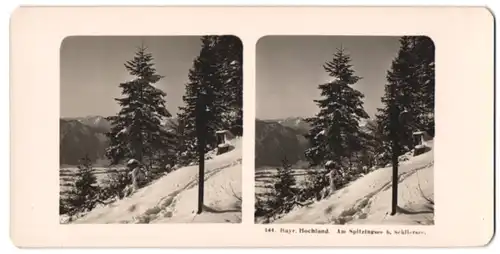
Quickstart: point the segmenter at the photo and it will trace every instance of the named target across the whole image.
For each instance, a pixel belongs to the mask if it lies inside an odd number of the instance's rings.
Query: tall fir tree
[[[434,46],[432,42],[428,37],[414,36],[405,36],[400,38],[400,48],[397,56],[393,61],[390,69],[387,73],[387,82],[382,100],[383,107],[378,109],[376,117],[377,125],[382,136],[386,154],[390,151],[391,135],[397,135],[397,137],[393,137],[398,143],[400,149],[404,152],[409,150],[413,147],[412,132],[419,130],[423,130],[432,135],[434,134]],[[408,117],[400,118],[402,112],[406,112]]]
[[[414,37],[414,44],[413,51],[416,56],[417,67],[416,69],[419,88],[418,98],[416,101],[420,102],[420,114],[417,116],[420,123],[421,128],[426,131],[432,136],[434,136],[434,121],[435,99],[435,49],[433,41],[429,37],[423,36]]]
[[[194,61],[193,66],[189,72],[189,81],[186,85],[186,90],[183,100],[186,105],[179,108],[178,119],[183,122],[184,143],[185,151],[181,152],[183,160],[192,161],[196,159],[196,142],[195,122],[197,114],[196,109],[196,104],[199,100],[200,96],[204,96],[203,100],[206,105],[206,151],[214,148],[217,142],[215,134],[217,130],[226,129],[236,131],[235,135],[242,134],[242,61],[242,47],[241,42],[237,37],[229,36],[205,36],[201,38],[201,48],[199,56]]]
[[[226,110],[221,119],[225,128],[230,129],[235,135],[240,136],[243,134],[243,93],[242,76],[243,46],[241,41],[238,37],[232,36],[220,36],[217,41],[216,48],[218,60],[218,76],[223,83],[224,97],[220,98],[224,103]]]
[[[362,140],[360,132],[359,120],[369,118],[363,107],[363,94],[352,87],[352,85],[356,84],[362,77],[356,76],[351,64],[351,58],[341,46],[334,55],[332,60],[324,64],[324,69],[333,79],[332,81],[318,86],[321,91],[323,98],[315,101],[319,108],[319,113],[314,117],[305,120],[311,124],[311,129],[306,136],[311,144],[310,148],[306,150],[306,156],[313,166],[321,164],[328,160],[335,161],[339,167],[343,167],[345,163],[350,157],[352,153],[357,152],[361,148]]]
[[[201,40],[202,45],[199,56],[194,61],[193,66],[189,71],[188,78],[190,79],[186,85],[186,91],[183,100],[185,105],[179,108],[178,118],[184,125],[184,132],[185,150],[183,156],[185,160],[196,160],[197,151],[196,126],[197,108],[197,104],[201,95],[205,96],[205,100],[207,109],[206,120],[207,122],[206,127],[207,131],[206,140],[207,145],[215,142],[215,132],[218,126],[215,125],[216,114],[221,111],[218,104],[215,103],[215,93],[221,89],[214,89],[218,82],[216,74],[217,72],[217,67],[215,59],[215,52],[214,48],[216,41],[214,37],[210,36],[204,36]]]
[[[410,147],[411,140],[408,135],[410,129],[409,125],[394,125],[394,121],[400,121],[395,116],[406,110],[411,110],[413,99],[415,97],[414,88],[415,77],[414,66],[414,59],[411,54],[411,42],[410,37],[402,37],[400,40],[400,48],[397,57],[392,61],[391,70],[388,71],[386,76],[387,82],[384,95],[381,99],[383,107],[379,109],[376,117],[377,123],[384,140],[384,152],[388,154],[391,153],[391,135],[399,135],[398,139],[403,147]],[[396,130],[393,128],[400,128],[402,129]]]
[[[127,159],[136,159],[144,165],[152,166],[157,163],[165,162],[174,158],[173,143],[174,136],[168,132],[162,125],[162,121],[172,116],[166,108],[165,93],[154,85],[164,77],[157,73],[153,63],[154,59],[151,53],[147,52],[147,47],[141,46],[135,54],[132,60],[126,62],[124,65],[129,74],[134,77],[131,81],[122,83],[118,86],[122,89],[123,98],[115,98],[121,108],[118,114],[109,118],[112,125],[112,129],[107,135],[110,141],[110,145],[105,153],[110,160],[112,164],[117,164],[122,162]]]

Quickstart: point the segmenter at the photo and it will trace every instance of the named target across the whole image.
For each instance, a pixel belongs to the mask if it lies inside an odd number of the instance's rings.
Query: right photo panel
[[[256,51],[255,196],[255,223],[313,224],[434,225],[434,158],[435,48],[431,38],[424,36],[265,36],[258,41]]]

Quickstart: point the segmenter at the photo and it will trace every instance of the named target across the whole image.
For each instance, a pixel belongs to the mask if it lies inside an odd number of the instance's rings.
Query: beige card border
[[[11,237],[15,245],[25,247],[46,247],[79,246],[97,247],[236,246],[474,246],[487,244],[493,236],[493,140],[493,105],[494,101],[493,36],[494,17],[486,8],[437,7],[208,7],[25,7],[17,9],[12,15],[11,27]],[[344,229],[417,229],[425,231],[425,235],[393,236],[354,235],[291,235],[263,232],[266,227],[280,228],[276,225],[253,225],[254,147],[253,141],[255,108],[255,44],[261,36],[272,35],[418,35],[429,35],[436,44],[436,97],[435,226],[360,226],[316,225],[315,228]],[[59,225],[57,207],[59,186],[58,169],[59,67],[59,47],[65,36],[78,35],[199,35],[204,34],[235,34],[244,42],[244,122],[245,128],[243,170],[243,222],[239,224],[77,225]],[[306,225],[280,225],[287,228],[298,228]]]

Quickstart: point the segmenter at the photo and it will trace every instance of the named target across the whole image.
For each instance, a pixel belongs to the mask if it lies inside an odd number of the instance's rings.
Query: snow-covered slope
[[[417,224],[434,224],[434,166],[434,154],[433,150],[411,158],[407,161],[400,162],[399,172],[398,199],[399,212],[394,216],[389,215],[391,208],[392,186],[392,167],[382,168],[365,175],[344,188],[337,191],[331,196],[323,200],[308,206],[295,209],[273,223],[320,224],[394,224],[402,225]],[[433,149],[433,141],[427,144]]]
[[[204,202],[205,206],[204,213],[197,215],[198,185],[198,165],[181,168],[168,174],[149,185],[139,190],[131,196],[106,206],[96,208],[73,223],[175,223],[198,222],[223,223],[241,223],[241,174],[242,138],[237,138],[231,141],[234,149],[227,153],[216,156],[205,162],[205,187]]]

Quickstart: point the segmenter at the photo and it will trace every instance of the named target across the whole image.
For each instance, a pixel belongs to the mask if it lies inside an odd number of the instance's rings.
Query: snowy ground
[[[305,207],[297,208],[272,223],[313,224],[386,224],[409,225],[413,224],[430,225],[434,224],[434,154],[432,150],[426,153],[411,158],[407,161],[400,162],[398,191],[399,195],[398,204],[400,208],[398,213],[394,216],[387,214],[391,211],[392,167],[378,169],[354,181],[344,188],[338,190],[330,197]],[[432,140],[428,145],[433,146]]]
[[[204,200],[205,208],[203,214],[197,215],[198,185],[198,165],[192,166],[177,169],[136,192],[131,196],[118,201],[106,206],[98,207],[72,223],[186,223],[190,222],[199,223],[203,222],[214,223],[241,223],[241,174],[242,140],[238,138],[231,141],[235,149],[227,153],[216,156],[205,162],[205,191]]]

